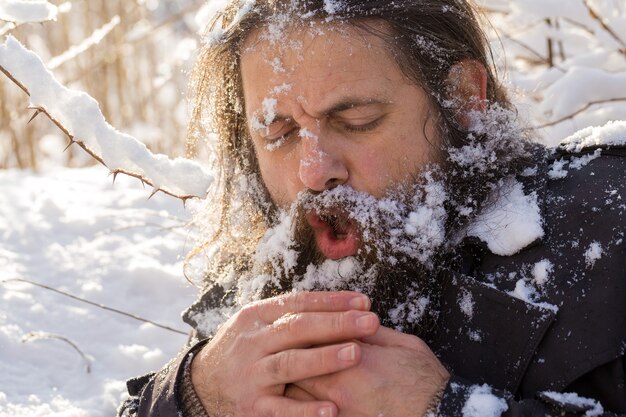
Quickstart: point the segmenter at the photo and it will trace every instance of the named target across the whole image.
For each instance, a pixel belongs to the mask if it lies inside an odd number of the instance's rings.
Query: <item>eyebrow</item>
[[[362,107],[372,105],[383,105],[390,104],[390,102],[386,100],[379,99],[373,98],[347,98],[343,99],[326,110],[321,113],[326,116],[330,115],[354,108],[358,107]]]
[[[321,112],[322,117],[326,117],[350,109],[372,105],[384,105],[391,104],[391,101],[375,98],[352,98],[348,97],[343,99]],[[288,122],[293,120],[293,118],[282,114],[277,114],[272,121],[272,123]]]

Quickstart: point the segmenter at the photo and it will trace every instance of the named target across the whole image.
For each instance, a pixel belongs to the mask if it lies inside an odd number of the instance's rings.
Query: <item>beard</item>
[[[322,192],[303,191],[289,209],[282,212],[277,223],[268,231],[258,247],[255,260],[257,276],[266,276],[266,282],[259,288],[257,279],[254,289],[247,293],[255,298],[265,298],[291,291],[334,291],[347,290],[360,292],[370,296],[373,311],[378,314],[382,324],[400,331],[419,334],[428,329],[436,322],[440,286],[439,271],[449,264],[449,234],[446,228],[448,216],[444,203],[448,200],[444,185],[437,170],[433,168],[423,173],[409,185],[398,185],[381,199],[342,185]],[[329,258],[320,250],[315,233],[308,218],[311,211],[323,219],[341,239],[346,237],[340,232],[348,228],[355,229],[359,237],[359,249],[354,255],[334,260]]]

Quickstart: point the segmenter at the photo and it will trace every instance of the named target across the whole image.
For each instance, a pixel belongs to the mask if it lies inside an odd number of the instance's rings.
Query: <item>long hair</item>
[[[219,179],[219,194],[216,202],[220,215],[219,226],[213,238],[228,237],[237,228],[245,228],[247,233],[237,233],[237,243],[230,249],[239,253],[234,256],[252,252],[259,238],[271,222],[276,210],[260,180],[258,164],[247,127],[241,77],[240,54],[242,46],[252,32],[269,24],[277,15],[288,16],[290,22],[311,20],[339,22],[366,30],[382,39],[404,75],[425,90],[436,113],[443,142],[441,147],[460,148],[468,143],[468,131],[457,123],[458,107],[451,105],[446,94],[446,80],[452,67],[463,60],[474,60],[483,65],[487,73],[487,101],[504,109],[513,108],[504,89],[498,81],[488,40],[479,23],[477,7],[468,0],[258,0],[231,0],[223,12],[219,14],[209,27],[210,35],[217,38],[206,42],[201,49],[194,71],[191,86],[195,96],[190,124],[189,149],[193,151],[198,141],[210,133],[217,135],[215,169]],[[258,185],[255,193],[237,193],[241,178]],[[376,30],[380,25],[367,24],[372,22],[383,23],[386,30]],[[461,199],[463,191],[460,183],[458,190]]]

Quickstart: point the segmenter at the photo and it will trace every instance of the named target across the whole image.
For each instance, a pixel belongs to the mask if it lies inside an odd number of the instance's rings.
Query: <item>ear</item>
[[[468,128],[470,123],[469,113],[473,111],[483,112],[486,108],[487,72],[484,66],[478,61],[469,59],[458,62],[451,68],[446,80],[446,86],[448,97],[457,109],[456,120],[463,127]]]

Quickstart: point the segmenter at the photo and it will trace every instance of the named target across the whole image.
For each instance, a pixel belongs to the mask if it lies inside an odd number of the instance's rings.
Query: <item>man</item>
[[[218,166],[223,182],[220,218],[204,295],[184,315],[203,340],[159,373],[129,381],[130,398],[120,409],[120,415],[251,416],[471,416],[626,415],[624,220],[625,126],[616,123],[597,133],[602,146],[585,147],[582,135],[552,154],[526,140],[524,130],[515,123],[511,106],[491,70],[485,40],[468,2],[448,0],[403,1],[231,1],[199,59],[194,134],[213,128],[219,134]]]

